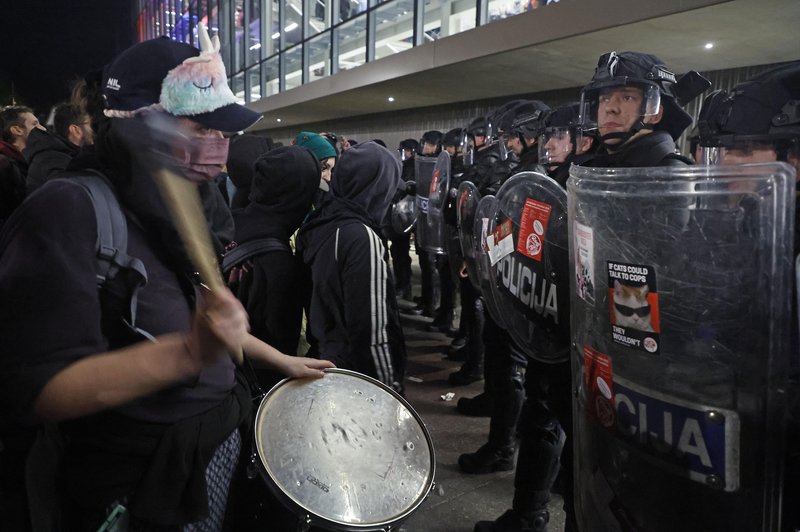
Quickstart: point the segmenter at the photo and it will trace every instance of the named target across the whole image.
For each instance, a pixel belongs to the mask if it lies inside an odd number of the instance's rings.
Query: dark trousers
[[[524,400],[523,369],[527,359],[515,349],[508,333],[497,325],[495,321],[486,312],[484,329],[485,363],[484,370],[486,390],[493,398],[490,422],[489,443],[496,447],[510,447],[514,445],[518,420]]]
[[[484,364],[484,343],[483,339],[484,321],[484,306],[480,295],[468,279],[460,279],[459,287],[461,296],[461,316],[460,331],[463,327],[463,333],[467,340],[467,358],[466,363],[473,369],[483,368]]]
[[[411,268],[410,245],[410,233],[403,233],[401,234],[394,234],[390,240],[390,252],[396,284],[397,288],[401,291],[411,287]]]

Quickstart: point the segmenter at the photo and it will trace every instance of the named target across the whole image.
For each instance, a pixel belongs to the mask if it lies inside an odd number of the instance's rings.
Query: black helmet
[[[465,130],[461,128],[454,128],[445,133],[442,139],[441,143],[443,147],[452,146],[459,147],[463,148],[463,138]]]
[[[440,131],[436,130],[432,130],[424,133],[421,138],[420,144],[427,143],[431,144],[440,145],[443,135]]]
[[[599,97],[602,91],[617,87],[631,86],[643,90],[641,118],[628,133],[619,134],[613,133],[614,138],[621,138],[625,141],[641,129],[651,128],[666,131],[676,140],[692,122],[692,117],[680,107],[689,102],[709,87],[711,83],[696,72],[692,71],[681,77],[680,82],[660,59],[653,55],[637,52],[609,52],[600,57],[591,82],[584,87],[581,93],[581,122],[583,126],[591,121],[597,121],[597,116]],[[660,121],[654,125],[644,124],[644,117],[656,115],[663,106],[663,115]]]
[[[525,139],[538,139],[544,127],[544,120],[551,108],[539,100],[518,100],[516,104],[508,108],[498,119],[498,129],[501,135],[500,148],[500,159],[505,160],[508,156],[507,140],[511,137],[519,138],[523,147],[523,153],[530,149]]]
[[[776,148],[780,159],[785,159],[786,150],[800,141],[800,60],[771,70],[735,86],[730,93],[724,90],[717,90],[708,95],[702,105],[695,132],[699,139],[700,146],[706,148],[723,148],[746,147],[753,144],[770,144]],[[717,163],[718,150],[704,150],[704,163]]]
[[[479,116],[471,121],[469,125],[467,126],[466,131],[472,137],[477,136],[491,136],[491,127],[490,122],[486,116]]]
[[[539,160],[541,164],[563,164],[567,156],[575,154],[577,147],[585,136],[579,121],[580,117],[580,105],[577,101],[554,109],[546,117],[544,127],[538,141]],[[556,140],[568,138],[570,143],[561,143]],[[593,130],[587,130],[588,135],[593,135]]]
[[[418,147],[418,142],[414,139],[409,138],[401,141],[399,145],[399,150],[410,150],[415,151]]]

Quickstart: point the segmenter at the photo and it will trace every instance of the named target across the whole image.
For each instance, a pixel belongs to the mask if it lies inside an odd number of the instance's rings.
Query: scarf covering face
[[[298,229],[310,210],[316,191],[321,171],[320,165],[315,156],[307,149],[297,146],[286,146],[277,148],[263,155],[255,161],[250,196],[251,202],[246,208],[234,211],[236,226],[236,242],[241,243],[258,238],[270,236],[286,240]]]
[[[373,142],[366,142],[357,145],[343,153],[334,168],[328,197],[302,228],[301,234],[304,257],[308,261],[339,223],[329,223],[349,220],[360,221],[379,234],[394,195],[403,183],[401,179],[401,164],[391,151]]]

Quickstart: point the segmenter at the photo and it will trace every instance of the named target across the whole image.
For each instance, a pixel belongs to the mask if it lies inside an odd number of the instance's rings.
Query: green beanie
[[[296,145],[306,148],[313,152],[317,159],[321,161],[331,157],[338,157],[335,149],[325,138],[318,134],[310,132],[299,132],[295,138]]]

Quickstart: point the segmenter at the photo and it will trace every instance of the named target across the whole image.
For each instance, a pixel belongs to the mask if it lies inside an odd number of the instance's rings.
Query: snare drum
[[[322,379],[286,379],[277,384],[261,401],[255,420],[255,442],[264,478],[274,493],[307,523],[327,529],[347,531],[367,531],[390,530],[398,526],[416,510],[434,486],[435,456],[431,438],[420,417],[404,399],[391,389],[378,381],[356,372],[339,369],[327,369]]]

